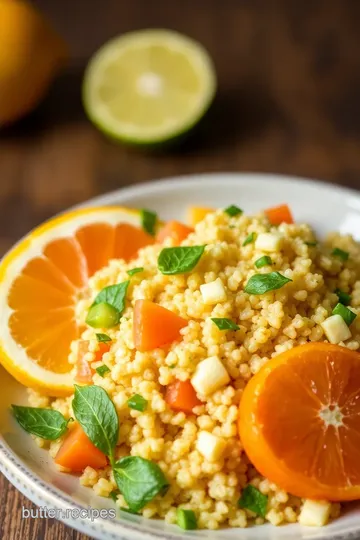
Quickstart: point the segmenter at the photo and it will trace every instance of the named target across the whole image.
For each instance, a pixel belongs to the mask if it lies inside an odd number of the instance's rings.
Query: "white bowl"
[[[103,540],[117,539],[140,540],[159,538],[178,540],[190,537],[207,538],[212,540],[279,539],[287,540],[314,539],[342,540],[360,538],[360,504],[349,505],[347,511],[338,519],[322,529],[306,528],[296,525],[286,525],[276,528],[268,524],[247,529],[226,529],[215,531],[182,532],[178,527],[166,525],[163,521],[149,520],[121,512],[116,520],[88,519],[66,514],[66,510],[86,508],[115,508],[111,500],[95,496],[93,490],[79,486],[78,478],[57,472],[46,451],[39,449],[28,435],[14,422],[9,410],[10,403],[26,404],[26,395],[23,387],[17,383],[0,367],[1,386],[0,401],[0,470],[21,492],[38,505],[57,509],[59,519],[92,537]],[[183,177],[126,188],[88,201],[86,205],[120,204],[131,207],[145,207],[157,211],[163,219],[183,219],[188,205],[223,207],[236,203],[248,213],[285,202],[291,206],[296,220],[310,223],[320,235],[332,230],[338,230],[344,233],[351,233],[360,240],[360,195],[353,191],[308,180],[272,175],[248,174],[206,174],[187,177]]]

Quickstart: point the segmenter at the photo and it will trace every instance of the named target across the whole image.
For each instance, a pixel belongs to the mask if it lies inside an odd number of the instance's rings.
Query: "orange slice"
[[[122,258],[128,261],[135,256],[139,249],[154,242],[153,238],[141,229],[141,212],[118,207],[86,208],[67,213],[53,219],[41,226],[26,237],[9,252],[0,265],[0,362],[19,382],[51,395],[66,395],[73,391],[72,366],[67,362],[71,341],[78,337],[81,330],[75,316],[75,306],[86,290],[89,278],[99,269],[106,265],[111,258]]]
[[[240,439],[249,458],[259,472],[283,489],[299,497],[340,501],[360,499],[360,472],[359,459],[360,437],[360,354],[343,347],[322,343],[314,343],[294,348],[270,360],[252,379],[245,388],[240,405],[239,418]]]

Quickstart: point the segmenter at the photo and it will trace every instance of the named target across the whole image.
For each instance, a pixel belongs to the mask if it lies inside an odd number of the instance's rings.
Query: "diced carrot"
[[[81,472],[88,466],[96,469],[105,467],[107,464],[107,458],[89,439],[79,424],[77,424],[66,437],[55,458],[55,463],[69,469],[73,472]]]
[[[85,385],[91,385],[93,381],[92,382],[92,377],[94,372],[89,364],[87,360],[85,360],[85,355],[88,351],[89,345],[89,341],[82,340],[78,342],[78,349],[76,365],[76,370],[75,381],[80,384]]]
[[[148,300],[136,300],[134,308],[134,317],[133,322],[134,342],[136,349],[141,352],[149,351],[168,344],[180,338],[180,330],[188,324],[186,320],[169,310],[155,303]]]
[[[104,354],[110,350],[110,343],[108,342],[99,342],[98,345],[98,349],[95,353],[95,361],[101,361]]]
[[[295,223],[290,209],[287,203],[279,206],[267,209],[265,212],[271,224],[278,225],[282,223],[286,223],[290,224]]]
[[[194,407],[201,405],[201,401],[197,397],[196,393],[190,381],[190,380],[183,381],[177,380],[175,382],[167,386],[165,396],[165,400],[172,409],[191,414]]]
[[[194,226],[205,218],[206,215],[215,211],[215,209],[214,208],[204,207],[200,207],[190,206],[188,210],[188,220],[191,225]]]
[[[183,240],[192,232],[194,231],[194,229],[176,221],[169,221],[161,228],[156,237],[156,241],[159,243],[163,243],[166,237],[171,237],[175,246],[180,245]]]

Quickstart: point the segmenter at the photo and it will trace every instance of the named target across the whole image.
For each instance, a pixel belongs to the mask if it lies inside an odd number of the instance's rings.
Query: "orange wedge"
[[[86,290],[89,278],[99,269],[106,265],[111,258],[122,258],[128,261],[137,254],[138,250],[155,241],[141,227],[141,212],[117,207],[79,209],[56,217],[38,228],[22,240],[5,256],[0,266],[0,362],[19,382],[48,394],[57,396],[66,395],[73,391],[72,368],[68,361],[71,341],[78,338],[81,330],[75,316],[75,306]]]
[[[360,472],[359,459],[360,437],[360,354],[343,347],[326,343],[312,343],[292,349],[270,360],[252,379],[245,388],[240,405],[239,416],[239,428],[241,440],[248,457],[258,470],[281,488],[298,497],[339,501],[360,499]]]

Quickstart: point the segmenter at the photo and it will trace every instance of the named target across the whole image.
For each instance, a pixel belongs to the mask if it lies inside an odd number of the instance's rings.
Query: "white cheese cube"
[[[226,440],[206,431],[200,431],[197,440],[196,444],[196,448],[203,457],[207,460],[213,462],[218,460],[223,454],[226,447]]]
[[[205,396],[212,393],[229,382],[230,378],[227,371],[220,360],[217,356],[213,356],[204,360],[199,363],[191,380],[192,385],[196,392]]]
[[[329,342],[333,344],[337,344],[348,339],[352,336],[351,332],[344,320],[338,313],[327,318],[321,325]]]
[[[258,250],[269,253],[279,251],[281,250],[283,239],[279,234],[273,233],[262,233],[257,236],[255,243],[255,248]]]
[[[330,516],[331,508],[331,503],[324,501],[315,501],[307,499],[303,505],[299,517],[299,523],[304,526],[321,527],[327,524]]]
[[[217,278],[215,281],[201,285],[200,290],[204,304],[216,304],[220,302],[224,302],[227,298],[226,290],[221,279]]]

